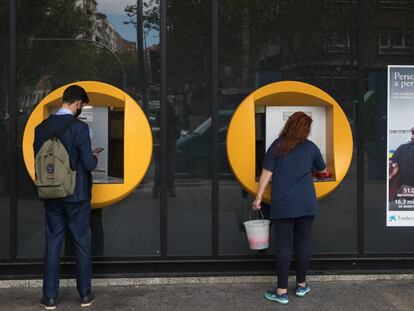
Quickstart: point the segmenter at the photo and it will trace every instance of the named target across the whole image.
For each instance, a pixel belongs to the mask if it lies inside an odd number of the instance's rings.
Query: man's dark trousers
[[[46,237],[45,260],[45,266],[43,286],[43,293],[45,298],[52,299],[57,299],[59,289],[60,253],[64,237],[65,229],[67,225],[72,235],[74,243],[75,249],[77,284],[78,291],[81,297],[88,297],[91,293],[91,275],[92,271],[91,262],[91,250],[90,241],[91,237],[90,230],[90,215],[91,207],[89,201],[73,202],[64,202],[57,200],[45,200],[45,231]]]

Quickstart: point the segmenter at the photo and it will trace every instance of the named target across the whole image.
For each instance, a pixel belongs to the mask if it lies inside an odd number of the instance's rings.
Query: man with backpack
[[[83,307],[91,305],[94,299],[91,289],[91,275],[92,271],[91,260],[90,221],[92,178],[91,172],[97,165],[97,152],[92,151],[88,125],[77,118],[84,104],[89,102],[86,91],[78,85],[71,85],[63,92],[63,102],[59,110],[50,116],[35,128],[34,146],[36,178],[35,182],[40,198],[44,199],[46,240],[43,287],[43,297],[40,302],[43,307],[49,310],[56,308],[56,300],[59,289],[59,264],[61,248],[67,224],[75,245],[77,287]]]

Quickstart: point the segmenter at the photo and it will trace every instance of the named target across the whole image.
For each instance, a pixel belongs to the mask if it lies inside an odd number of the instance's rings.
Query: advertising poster
[[[388,172],[387,185],[387,226],[414,226],[414,66],[388,66],[388,108],[387,141],[387,168]]]

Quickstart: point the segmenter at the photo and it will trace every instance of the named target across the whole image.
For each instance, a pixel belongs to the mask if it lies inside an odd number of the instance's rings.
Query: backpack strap
[[[57,131],[53,132],[50,129],[47,125],[47,121],[43,123],[43,128],[47,133],[49,137],[49,139],[54,137],[59,138],[64,134],[64,132],[78,119],[75,117],[73,117],[63,125],[62,128]]]
[[[59,131],[55,132],[56,137],[58,137],[58,138],[62,135],[63,135],[66,130],[78,119],[76,117],[72,117],[69,121],[67,121]]]

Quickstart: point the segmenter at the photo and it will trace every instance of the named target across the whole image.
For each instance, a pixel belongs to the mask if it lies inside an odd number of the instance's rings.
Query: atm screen
[[[123,158],[124,143],[123,139],[124,135],[123,131],[124,127],[124,111],[112,111],[109,107],[89,106],[83,107],[83,109],[79,119],[88,124],[89,128],[92,146],[92,150],[99,148],[103,150],[99,154],[97,167],[92,173],[94,183],[107,183],[111,184],[118,183],[123,183]]]
[[[256,179],[259,180],[261,173],[263,160],[267,149],[266,148],[266,116],[264,107],[257,107],[255,113],[255,120],[256,154]]]

